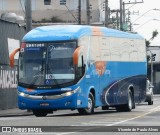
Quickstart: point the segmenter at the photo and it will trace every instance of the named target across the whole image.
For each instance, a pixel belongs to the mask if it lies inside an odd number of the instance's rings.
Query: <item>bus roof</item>
[[[50,41],[54,41],[71,40],[75,40],[83,36],[96,35],[106,36],[111,37],[128,38],[137,39],[143,39],[140,35],[136,34],[129,33],[120,31],[119,30],[111,29],[104,27],[91,26],[81,25],[55,25],[51,26],[46,26],[38,27],[32,30],[24,36],[23,41],[24,42],[28,42],[45,41],[43,42]]]

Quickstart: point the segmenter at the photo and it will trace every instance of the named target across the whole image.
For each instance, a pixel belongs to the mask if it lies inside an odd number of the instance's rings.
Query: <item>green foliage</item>
[[[58,18],[53,16],[51,19],[52,22],[64,22],[62,20]]]
[[[147,48],[150,44],[150,41],[145,39],[146,44]]]
[[[158,37],[156,36],[160,33],[156,30],[155,29],[152,33],[152,36],[149,40],[145,40],[146,44],[147,47],[150,46],[151,41],[150,43],[150,41],[154,39],[156,37]]]
[[[157,37],[158,33],[159,34],[157,30],[154,30],[152,33],[152,37],[149,39],[152,40],[156,37]]]
[[[41,19],[41,22],[44,23],[50,23],[53,22],[51,23],[60,22],[64,22],[62,20],[54,16],[50,19],[44,19],[46,18]]]

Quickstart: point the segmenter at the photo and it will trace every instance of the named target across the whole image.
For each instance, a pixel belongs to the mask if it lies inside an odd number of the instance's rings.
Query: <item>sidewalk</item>
[[[21,116],[26,116],[33,115],[33,112],[32,111],[22,110],[21,110],[17,108],[14,108],[12,109],[0,110],[0,117],[8,117]]]

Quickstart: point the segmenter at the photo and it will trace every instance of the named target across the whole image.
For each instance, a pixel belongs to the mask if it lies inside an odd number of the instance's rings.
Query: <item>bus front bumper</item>
[[[62,94],[58,95],[41,96],[33,95],[26,94],[22,92],[18,92],[18,107],[21,109],[54,109],[52,110],[57,109],[76,109],[77,107],[77,94],[78,88],[72,91],[66,92]]]

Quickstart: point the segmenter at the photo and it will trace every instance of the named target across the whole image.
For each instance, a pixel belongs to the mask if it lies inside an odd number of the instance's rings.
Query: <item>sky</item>
[[[131,13],[131,23],[133,23],[133,31],[138,32],[138,34],[142,35],[145,39],[149,40],[152,36],[152,32],[156,30],[159,32],[158,36],[153,40],[152,40],[150,45],[153,46],[160,46],[160,4],[160,0],[122,0],[126,3],[131,2],[135,2],[135,1],[139,2],[142,1],[145,3],[131,4],[126,4],[126,10],[128,7]],[[112,9],[119,9],[120,5],[119,7],[120,0],[109,0],[109,7]],[[133,14],[133,12],[139,12],[139,14]],[[152,9],[156,9],[154,8],[159,9],[159,10],[154,10]]]

